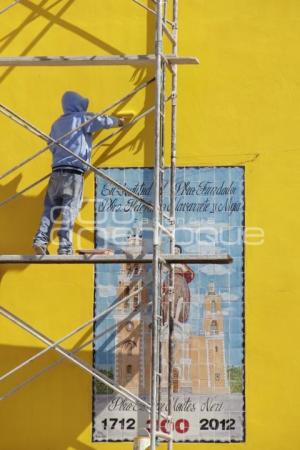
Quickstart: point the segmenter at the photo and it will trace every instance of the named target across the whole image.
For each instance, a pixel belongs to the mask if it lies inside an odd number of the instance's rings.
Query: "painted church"
[[[222,297],[216,293],[214,282],[210,282],[204,300],[204,306],[202,324],[202,332],[196,335],[188,323],[182,323],[175,319],[174,326],[175,361],[173,372],[173,385],[174,393],[187,394],[198,394],[229,393],[226,367],[224,343],[224,319],[222,311]],[[151,307],[148,303],[148,291],[144,286],[148,276],[145,264],[122,264],[119,277],[117,293],[120,300],[131,297],[123,302],[115,309],[114,317],[117,323],[115,347],[115,381],[140,396],[148,396],[150,392],[151,378],[151,330],[152,324]],[[161,328],[162,358],[162,391],[167,390],[168,364],[168,330],[166,325]],[[137,232],[128,237],[124,250],[128,254],[135,256],[143,253],[143,243],[141,235]]]

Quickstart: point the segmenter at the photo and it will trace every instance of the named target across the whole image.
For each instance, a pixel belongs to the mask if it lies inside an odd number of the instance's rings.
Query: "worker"
[[[69,255],[73,253],[72,234],[74,223],[82,203],[83,183],[83,178],[88,166],[59,146],[49,141],[52,158],[52,171],[44,201],[44,209],[38,230],[33,241],[33,247],[37,255],[49,254],[47,249],[53,225],[61,214],[61,226],[58,232],[59,243],[58,254],[63,255]],[[75,92],[67,91],[62,98],[63,115],[54,122],[51,129],[50,136],[53,140],[60,140],[61,144],[90,164],[92,148],[92,135],[102,129],[124,126],[125,119],[111,116],[98,116],[87,111],[89,100]],[[78,129],[81,125],[90,120],[88,124]],[[68,133],[71,133],[66,138],[61,138]]]

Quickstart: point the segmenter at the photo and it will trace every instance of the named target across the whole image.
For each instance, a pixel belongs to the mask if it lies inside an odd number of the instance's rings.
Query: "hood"
[[[72,91],[69,91],[65,92],[62,98],[62,105],[64,112],[64,113],[68,113],[81,112],[87,111],[89,101],[88,99],[83,97],[77,93]]]

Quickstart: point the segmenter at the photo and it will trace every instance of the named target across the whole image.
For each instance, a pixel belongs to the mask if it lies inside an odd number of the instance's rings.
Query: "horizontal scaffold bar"
[[[100,55],[88,56],[12,56],[0,57],[0,66],[77,66],[112,65],[150,65],[156,63],[156,57],[152,54],[147,55],[110,55],[104,56]],[[195,57],[185,56],[165,55],[165,59],[171,64],[182,65],[199,64],[199,60]]]
[[[106,264],[117,263],[127,263],[138,264],[152,263],[153,259],[152,254],[140,255],[135,257],[125,254],[115,255],[88,254],[84,255],[0,255],[0,264],[89,264],[102,263]],[[207,255],[207,256],[191,254],[180,254],[176,255],[168,254],[160,255],[166,263],[172,263],[208,264],[230,264],[233,260],[231,256],[227,255]]]
[[[62,347],[57,345],[56,344],[53,348],[55,351],[61,354],[66,358],[84,371],[90,374],[95,378],[102,382],[108,386],[116,392],[123,396],[129,400],[144,405],[146,409],[150,409],[150,405],[143,399],[131,392],[123,386],[114,383],[114,381],[109,378],[98,370],[76,356]],[[50,346],[54,344],[53,340],[49,338],[27,323],[1,306],[0,307],[0,314],[5,317],[16,325],[23,329],[33,336],[34,336],[39,340]]]

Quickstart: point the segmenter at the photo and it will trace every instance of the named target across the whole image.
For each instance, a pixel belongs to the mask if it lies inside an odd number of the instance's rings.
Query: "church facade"
[[[182,323],[174,318],[174,354],[173,385],[174,393],[183,394],[221,394],[229,392],[225,357],[224,334],[224,320],[222,310],[222,298],[216,291],[214,283],[210,282],[204,299],[202,326],[196,335],[189,322]],[[117,325],[115,348],[115,381],[140,396],[148,396],[150,392],[151,378],[151,329],[152,325],[151,306],[148,302],[148,291],[144,284],[147,277],[145,265],[141,264],[122,264],[118,284],[118,298],[123,301],[116,309],[114,315]],[[167,390],[168,364],[168,327],[164,324],[161,329],[162,361],[162,391]],[[127,252],[134,255],[142,254],[143,250],[142,237],[135,233],[127,239]]]

